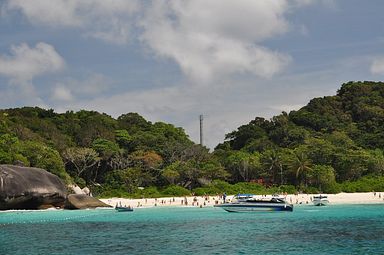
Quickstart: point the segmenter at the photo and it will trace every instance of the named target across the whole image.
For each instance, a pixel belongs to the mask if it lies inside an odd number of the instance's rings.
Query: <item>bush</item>
[[[109,187],[104,187],[100,189],[98,188],[96,188],[92,189],[92,193],[99,198],[109,198],[116,197],[123,198],[127,198],[131,197],[129,193],[122,189],[113,189]]]
[[[212,186],[204,186],[206,187],[202,187],[193,189],[193,193],[198,196],[211,195],[215,195],[224,193],[224,192],[216,187]]]
[[[284,193],[291,194],[295,194],[297,191],[294,185],[283,185],[279,186],[273,187],[266,189],[266,193],[269,194],[277,194]]]
[[[187,196],[191,195],[191,192],[187,189],[183,187],[175,185],[171,185],[162,190],[161,194],[165,196]]]
[[[158,191],[157,187],[152,186],[150,187],[145,187],[144,189],[140,190],[141,189],[136,189],[135,193],[131,194],[133,198],[145,198],[143,197],[149,198],[149,197],[153,198],[157,198],[162,196],[160,192]]]
[[[338,183],[334,183],[334,184],[329,185],[325,187],[324,188],[324,193],[332,194],[336,194],[341,192],[341,188],[339,184]]]
[[[365,192],[378,191],[383,192],[384,190],[384,177],[368,176],[367,176],[355,181],[346,181],[339,185],[339,187],[341,191],[349,193],[358,192]]]
[[[196,193],[194,194],[199,196],[208,195],[214,195],[223,194],[224,192],[228,194],[233,194],[233,185],[230,184],[224,181],[218,180],[216,180],[211,183],[211,184],[201,187],[193,189],[193,193]]]
[[[224,193],[231,194],[245,193],[258,194],[269,194],[285,192],[289,193],[293,193],[296,191],[294,186],[288,185],[279,187],[275,187],[267,189],[263,185],[255,183],[243,182],[237,183],[232,185],[227,183],[223,181],[214,181],[212,184],[202,187],[194,189],[193,192],[197,195],[201,196],[202,195],[215,195]]]
[[[233,185],[232,195],[233,194],[242,193],[261,194],[267,194],[271,192],[271,191],[266,189],[263,185],[256,183],[241,182]]]
[[[317,189],[319,188],[313,187],[307,187],[303,189],[303,192],[309,194],[317,194],[321,192]]]
[[[86,182],[83,178],[79,177],[75,176],[77,177],[74,177],[74,181],[80,188],[84,188],[86,186]]]

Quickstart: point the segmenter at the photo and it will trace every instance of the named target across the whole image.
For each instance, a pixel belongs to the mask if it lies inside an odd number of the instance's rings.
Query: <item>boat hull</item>
[[[321,195],[317,195],[319,196],[314,196],[313,200],[313,204],[316,206],[323,206],[328,205],[329,201],[327,196]]]
[[[329,201],[327,200],[314,200],[313,203],[315,206],[324,206],[328,205]]]
[[[133,208],[129,207],[117,207],[114,209],[118,212],[133,212]]]
[[[243,203],[235,204],[229,204],[231,203],[227,204],[215,205],[215,207],[218,207],[223,209],[228,212],[263,212],[282,211],[293,211],[293,205],[287,204],[247,204]]]

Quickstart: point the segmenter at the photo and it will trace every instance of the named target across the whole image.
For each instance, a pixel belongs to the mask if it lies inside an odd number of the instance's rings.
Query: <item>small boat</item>
[[[129,206],[128,207],[124,206],[116,206],[115,209],[117,212],[132,212],[133,210],[133,208]]]
[[[121,203],[121,201],[119,205],[118,202],[115,207],[115,210],[118,212],[131,212],[133,211],[133,207],[129,206],[123,206]]]
[[[329,202],[328,197],[323,195],[317,195],[319,196],[314,196],[313,199],[313,204],[316,206],[324,206],[328,204]]]
[[[239,194],[233,197],[232,202],[222,204],[218,205],[213,205],[223,209],[229,212],[245,212],[266,211],[293,211],[293,205],[286,202],[285,198],[280,197],[276,196],[264,197],[258,197],[254,195],[250,194]]]

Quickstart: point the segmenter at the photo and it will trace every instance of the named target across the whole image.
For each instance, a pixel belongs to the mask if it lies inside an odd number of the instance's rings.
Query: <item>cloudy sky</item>
[[[199,140],[199,115],[204,114],[205,144],[211,148],[224,140],[224,135],[258,116],[268,118],[285,111],[298,109],[314,97],[334,95],[342,83],[352,80],[384,80],[384,1],[378,0],[206,0],[104,0],[0,0],[0,108],[10,108],[26,106],[37,106],[54,109],[58,112],[83,109],[104,112],[116,118],[123,113],[136,112],[153,122],[162,121],[184,128],[194,142]]]

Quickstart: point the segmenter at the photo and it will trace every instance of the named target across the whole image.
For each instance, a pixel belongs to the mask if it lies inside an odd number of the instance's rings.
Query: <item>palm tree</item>
[[[312,163],[310,160],[304,152],[294,152],[293,155],[293,159],[290,163],[290,167],[292,171],[294,171],[296,179],[297,186],[300,186],[302,181],[303,181],[303,178],[305,182],[305,186],[307,186],[307,173],[313,169],[311,167]]]
[[[282,161],[280,155],[274,150],[273,150],[268,153],[265,159],[266,159],[264,163],[265,166],[268,167],[268,171],[272,177],[274,183],[275,181],[276,183],[276,173],[279,172],[280,172],[280,185],[284,184],[283,183],[282,165]]]

